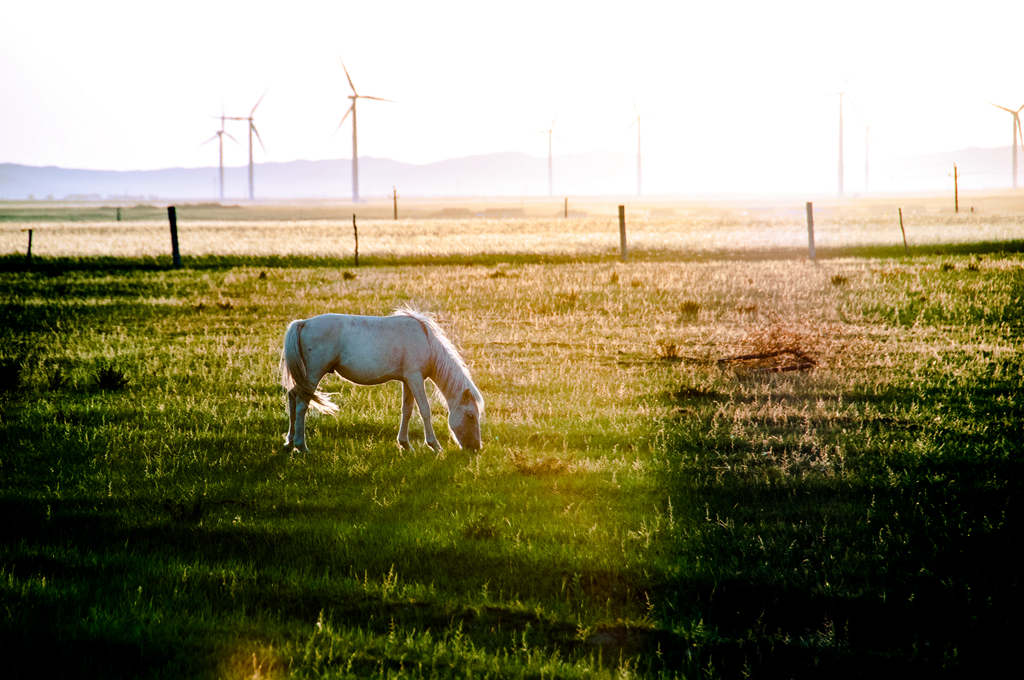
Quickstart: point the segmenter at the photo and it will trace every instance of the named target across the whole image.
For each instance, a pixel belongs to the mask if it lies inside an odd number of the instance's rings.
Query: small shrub
[[[578,292],[574,290],[572,290],[567,293],[559,293],[555,295],[556,300],[555,309],[557,313],[569,313],[576,309],[580,296]]]
[[[351,280],[355,279],[357,275],[355,273],[346,270],[342,272],[342,276],[343,280]]]
[[[972,272],[976,272],[980,271],[980,266],[976,263],[971,263],[967,265],[966,270]]]
[[[838,274],[831,277],[831,282],[833,286],[842,286],[848,284],[848,277]]]
[[[503,278],[507,278],[507,274],[502,270],[498,270],[488,274],[489,278],[494,279]]]
[[[655,352],[657,358],[663,360],[674,360],[680,358],[681,356],[682,347],[671,341],[662,341],[657,344]]]
[[[267,277],[267,275],[265,271],[261,272],[260,271],[259,278],[261,280],[265,280]]]
[[[128,386],[130,380],[127,374],[123,371],[115,367],[109,366],[102,366],[96,371],[95,376],[96,384],[99,389],[107,391],[115,391],[123,389]]]
[[[956,270],[956,265],[951,263],[943,263],[941,267],[942,271],[947,272]]]
[[[679,308],[681,317],[687,319],[695,319],[699,314],[701,310],[701,305],[699,302],[692,300],[687,300],[682,303]]]
[[[758,305],[751,305],[749,306],[739,306],[735,308],[737,312],[744,314],[755,314],[758,310]]]
[[[217,304],[218,308],[225,310],[230,310],[233,308],[233,304],[230,300],[224,299],[220,299]]]
[[[610,277],[610,283],[613,284],[618,284],[619,282],[619,276],[618,272],[612,272],[611,276]]]
[[[462,529],[462,535],[466,538],[481,540],[489,540],[499,538],[501,531],[500,525],[487,516],[480,516],[467,523]]]
[[[642,286],[643,284],[642,280],[635,279],[630,282],[631,287],[637,288]]]
[[[203,311],[206,307],[205,303],[201,302],[192,305],[192,308],[194,312],[199,312]]]

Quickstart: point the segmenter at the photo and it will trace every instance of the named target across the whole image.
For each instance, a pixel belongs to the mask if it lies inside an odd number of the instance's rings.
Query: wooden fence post
[[[956,164],[954,162],[954,170],[953,177],[954,175],[955,198],[955,213],[958,213],[958,173]]]
[[[31,265],[32,261],[32,247],[33,233],[33,229],[23,229],[20,231],[27,231],[28,233],[27,265]]]
[[[173,206],[168,206],[168,215],[170,226],[173,268],[180,269],[182,266],[179,248],[176,214],[176,208]]]
[[[564,218],[567,219],[568,215],[568,199],[566,196],[564,203]]]
[[[397,190],[393,185],[394,208],[394,220],[398,220],[397,197]]]
[[[354,237],[354,266],[357,267],[359,266],[358,233],[356,222],[356,214],[353,214],[352,218]]]
[[[903,241],[905,249],[905,254],[909,256],[909,250],[907,244],[903,222],[902,213],[902,209],[898,208],[899,212],[899,216],[901,231],[903,237]]]
[[[806,205],[807,227],[808,231],[809,253],[809,257],[812,261],[816,259],[813,224],[813,207],[812,202],[807,202]]]
[[[626,235],[625,210],[623,205],[619,205],[618,208],[620,239],[621,262],[626,262],[628,258]]]
[[[121,208],[117,206],[116,211],[116,221],[121,221]]]

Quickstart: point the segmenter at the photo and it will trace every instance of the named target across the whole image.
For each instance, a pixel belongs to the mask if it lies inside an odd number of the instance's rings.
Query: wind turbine
[[[244,120],[248,122],[249,160],[248,172],[249,190],[249,200],[254,201],[254,175],[253,152],[253,135],[254,133],[262,148],[266,151],[265,147],[254,124],[253,117],[255,111],[265,96],[266,90],[249,113],[248,117],[227,117],[227,119],[234,120]]]
[[[641,128],[640,124],[642,116],[640,115],[634,100],[633,105],[637,115],[627,130],[627,131],[636,125],[637,129],[638,146],[637,157],[637,197],[641,196],[642,180],[641,147]]]
[[[874,120],[868,122],[866,118],[853,101],[852,99],[847,98],[850,103],[865,122],[865,164],[864,175],[865,179],[864,188],[864,193],[867,194],[869,189],[869,154],[870,132],[870,127]]]
[[[238,144],[237,140],[224,129],[225,120],[227,119],[222,110],[222,115],[220,116],[221,124],[221,129],[216,132],[214,136],[202,143],[203,146],[216,138],[219,140],[219,189],[220,201],[223,202],[224,198],[224,175],[223,152],[223,136],[226,135]]]
[[[843,145],[843,97],[845,94],[845,89],[849,79],[847,78],[842,90],[832,94],[839,96],[839,117],[838,162],[838,197],[842,198],[844,194],[844,168]]]
[[[339,130],[351,112],[353,120],[352,129],[352,185],[353,203],[357,203],[359,199],[358,166],[357,119],[356,116],[356,106],[358,98],[389,102],[393,101],[377,97],[358,94],[346,67],[342,60],[342,65],[347,79],[353,94],[347,97],[353,102],[344,115],[335,131]]]
[[[548,137],[548,148],[549,146],[548,162],[549,196],[553,196],[553,175],[552,136],[557,137],[553,132],[553,128],[554,124],[557,119],[557,114],[553,119],[550,127],[546,130],[537,131],[540,133],[547,133]]]
[[[871,123],[866,123],[865,126],[865,183],[865,194],[867,194],[869,190],[869,155],[870,131]]]
[[[994,104],[990,102],[995,107],[1008,112],[1012,115],[1013,119],[1012,152],[1012,188],[1017,190],[1017,143],[1018,137],[1021,137],[1022,148],[1024,145],[1024,137],[1021,129],[1020,112],[1024,109],[1024,105],[1016,110],[1011,109]]]

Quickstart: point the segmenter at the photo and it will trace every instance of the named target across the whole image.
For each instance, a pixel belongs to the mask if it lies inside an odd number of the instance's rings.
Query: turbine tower
[[[540,133],[547,133],[548,137],[548,145],[549,149],[548,160],[548,174],[549,196],[553,196],[553,172],[552,137],[557,137],[553,132],[553,128],[554,124],[557,119],[557,114],[553,119],[551,124],[547,130],[537,131]]]
[[[342,60],[342,65],[349,84],[353,94],[347,97],[353,102],[341,120],[335,131],[335,134],[341,127],[350,113],[353,119],[352,130],[352,187],[353,203],[359,203],[358,158],[357,126],[356,109],[357,100],[361,98],[380,101],[390,102],[393,101],[377,97],[358,94],[346,67]]]
[[[844,193],[844,165],[843,132],[843,98],[845,94],[845,87],[849,80],[848,77],[842,91],[832,93],[839,96],[839,124],[838,147],[838,197],[843,199]]]
[[[867,194],[869,190],[869,155],[870,129],[871,123],[867,123],[865,126],[865,168],[864,172],[865,182],[865,194]]]
[[[219,140],[219,193],[220,201],[223,202],[224,198],[224,175],[223,152],[223,136],[226,135],[238,144],[236,139],[227,132],[224,127],[225,121],[227,119],[222,110],[222,115],[219,117],[221,121],[221,129],[216,132],[214,136],[202,143],[204,145],[216,138]]]
[[[638,141],[637,160],[637,197],[641,196],[642,182],[641,144],[641,127],[640,125],[642,116],[640,115],[635,103],[633,102],[634,109],[636,113],[636,117],[627,130],[631,129],[633,125],[637,125],[637,137]]]
[[[851,98],[847,97],[847,100],[850,104],[857,112],[865,123],[865,152],[864,181],[864,193],[867,194],[869,190],[869,154],[870,132],[870,127],[873,121],[869,122]],[[842,157],[842,151],[839,156]]]
[[[256,109],[265,97],[266,91],[252,108],[248,117],[227,117],[227,119],[248,121],[249,161],[248,169],[249,197],[250,202],[254,200],[254,174],[253,151],[253,135],[255,134],[262,148],[266,151],[265,147],[254,124],[253,117]]]
[[[1020,113],[1024,108],[1024,104],[1016,110],[1011,109],[994,104],[991,104],[995,107],[1008,112],[1012,115],[1013,119],[1012,152],[1012,188],[1017,190],[1017,141],[1019,136],[1021,139],[1022,147],[1024,147],[1024,134],[1021,129]]]

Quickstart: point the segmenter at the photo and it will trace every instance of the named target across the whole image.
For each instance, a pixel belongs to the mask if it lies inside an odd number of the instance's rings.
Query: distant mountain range
[[[419,165],[372,157],[359,158],[360,197],[390,197],[394,186],[405,197],[454,196],[523,196],[547,194],[547,159],[512,152],[472,156]],[[0,199],[74,199],[177,199],[210,200],[218,198],[218,168],[172,169],[145,171],[99,171],[0,164]],[[255,195],[257,199],[299,199],[310,198],[347,199],[351,197],[351,159],[256,164],[255,169]],[[610,152],[596,152],[555,158],[554,168],[559,194],[582,195],[616,195],[635,191],[635,156]],[[236,201],[248,197],[248,170],[245,166],[225,168],[225,200]]]
[[[419,165],[372,157],[360,158],[360,193],[363,198],[391,196],[393,186],[406,198],[444,196],[545,196],[548,192],[547,159],[510,152],[479,155]],[[216,200],[218,196],[218,168],[180,168],[144,171],[104,171],[0,164],[0,199],[167,200]],[[933,191],[951,189],[953,163],[957,163],[963,189],[1004,188],[1010,185],[1010,147],[976,148],[909,157],[890,164],[871,168],[871,191]],[[255,168],[255,195],[258,200],[287,200],[313,198],[341,200],[351,198],[351,163],[350,159],[257,164]],[[555,190],[559,196],[631,195],[636,189],[636,157],[628,153],[592,152],[554,158]],[[225,168],[225,201],[243,201],[248,195],[247,166]],[[859,169],[847,163],[847,193],[854,193],[863,186]]]

